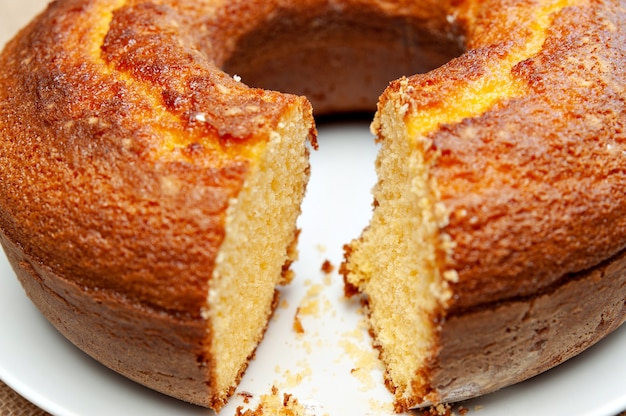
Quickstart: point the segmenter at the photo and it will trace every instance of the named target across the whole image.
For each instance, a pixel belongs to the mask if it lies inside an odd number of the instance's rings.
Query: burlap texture
[[[4,383],[0,382],[0,416],[48,416],[49,414],[31,403],[18,394]]]

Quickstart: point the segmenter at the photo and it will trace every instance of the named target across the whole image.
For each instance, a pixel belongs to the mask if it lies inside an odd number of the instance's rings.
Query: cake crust
[[[319,114],[369,110],[385,82],[406,73],[435,70],[392,82],[381,97],[373,128],[381,142],[387,141],[385,111],[399,120],[410,156],[399,170],[418,170],[423,183],[409,179],[407,190],[421,194],[407,205],[425,207],[423,269],[436,276],[417,292],[431,293],[423,325],[403,328],[431,331],[427,356],[402,389],[389,369],[386,383],[396,394],[396,410],[473,397],[525,379],[550,368],[593,344],[626,320],[626,206],[624,202],[626,142],[624,132],[626,85],[626,4],[616,0],[560,0],[537,2],[523,0],[384,2],[367,0],[245,1],[151,1],[58,0],[8,43],[0,57],[0,241],[26,292],[43,313],[66,337],[104,364],[140,383],[187,401],[220,410],[246,367],[234,369],[233,382],[225,387],[217,381],[218,316],[227,284],[219,285],[225,257],[258,263],[248,251],[235,256],[221,249],[248,239],[230,231],[240,201],[254,194],[249,185],[271,161],[306,160],[305,140],[316,146],[310,101],[302,97],[246,86],[239,79],[297,94],[308,94]],[[292,207],[274,279],[261,309],[266,320],[276,305],[274,282],[287,281],[298,233],[295,227],[298,206]],[[363,238],[346,248],[346,294],[368,293],[368,278],[356,274],[368,268],[353,259]],[[291,147],[277,147],[288,131],[298,131],[300,149],[279,159],[266,159]],[[298,166],[293,201],[301,200],[309,173],[306,161]],[[372,330],[384,361],[387,347],[377,327]],[[374,320],[380,299],[371,295],[368,300]]]
[[[431,135],[433,153],[439,155],[431,173],[440,186],[441,200],[450,214],[445,231],[455,243],[450,267],[457,271],[459,278],[454,290],[458,295],[452,306],[453,310],[514,297],[530,295],[552,285],[565,275],[588,269],[626,249],[626,204],[621,200],[619,191],[626,183],[626,176],[623,167],[625,143],[623,131],[626,58],[622,34],[617,29],[626,17],[617,5],[608,3],[567,7],[555,15],[540,53],[512,67],[512,76],[528,87],[524,95],[505,100],[481,116],[448,126]],[[417,92],[424,83],[441,83],[441,90],[448,90],[452,71],[461,79],[468,79],[462,62],[439,73],[416,79],[410,84]],[[472,68],[472,74],[480,73],[482,69]]]
[[[267,142],[281,115],[294,104],[309,107],[302,98],[250,89],[208,65],[188,48],[175,48],[173,42],[183,35],[166,39],[150,39],[151,31],[130,34],[134,48],[116,48],[121,57],[107,57],[108,64],[87,55],[89,48],[78,47],[82,39],[95,35],[87,32],[94,24],[84,17],[101,12],[96,2],[69,1],[56,3],[5,49],[2,59],[1,93],[2,161],[2,231],[39,264],[54,264],[57,274],[71,276],[77,284],[125,294],[131,300],[145,303],[153,307],[198,317],[208,290],[206,279],[223,237],[223,226],[230,199],[238,194],[256,157],[254,153],[258,143]],[[141,23],[163,34],[169,34],[159,10],[147,12],[153,20],[134,10],[128,14],[141,21],[133,23],[121,11],[111,26],[104,51],[127,23],[140,32]],[[125,81],[124,71],[128,69],[114,59],[132,66],[136,83]],[[22,167],[25,160],[32,161],[36,173]],[[120,66],[120,73],[109,74],[109,65]],[[151,100],[162,100],[166,109],[152,105]],[[226,104],[245,111],[226,111]],[[200,231],[203,239],[193,238]],[[186,87],[184,94],[175,89]],[[180,284],[181,275],[187,284]]]
[[[616,329],[625,321],[626,311],[626,253],[622,252],[590,270],[566,277],[538,294],[448,315],[440,333],[440,350],[437,361],[432,363],[430,367],[433,391],[433,404],[459,401],[471,397],[476,397],[525,380],[548,370],[580,353]]]
[[[200,341],[206,339],[206,321],[196,317],[167,314],[128,300],[121,296],[112,296],[108,293],[94,289],[87,290],[76,283],[60,277],[47,267],[35,264],[14,244],[2,236],[1,240],[10,263],[16,272],[19,280],[31,300],[54,327],[76,346],[113,370],[143,385],[189,402],[214,407],[221,407],[224,403],[217,401],[210,404],[207,400],[207,388],[198,387],[203,385],[210,386],[212,381],[207,371],[197,363],[203,362],[206,349]],[[123,345],[123,354],[119,348]]]
[[[0,233],[4,249],[26,292],[45,316],[71,341],[105,365],[156,390],[196,404],[221,409],[245,369],[245,362],[235,369],[230,386],[216,386],[215,330],[208,297],[215,283],[220,250],[226,238],[234,207],[253,176],[265,175],[267,154],[275,153],[293,118],[301,119],[292,146],[285,137],[285,151],[299,143],[296,154],[284,156],[300,163],[291,174],[298,178],[289,201],[301,200],[309,173],[305,140],[316,146],[310,103],[302,97],[252,88],[218,69],[208,51],[200,51],[185,19],[196,15],[183,4],[159,5],[151,3],[66,0],[53,3],[7,44],[0,58]],[[297,235],[295,220],[300,208],[297,204],[285,214],[283,253],[271,268],[276,285],[287,281]],[[276,304],[275,288],[271,285],[259,310],[265,321],[250,338],[257,343]],[[254,355],[251,347],[244,358]]]
[[[372,128],[384,148],[377,162],[379,182],[374,189],[374,217],[368,228],[346,248],[343,269],[347,296],[362,295],[369,306],[374,341],[387,367],[387,386],[396,394],[396,410],[471,398],[525,380],[574,356],[622,324],[626,318],[624,255],[626,247],[626,207],[619,191],[626,185],[623,163],[626,153],[625,118],[626,84],[624,34],[619,29],[625,21],[623,2],[607,1],[545,2],[528,7],[523,1],[463,3],[454,19],[464,32],[468,52],[433,71],[393,81],[381,97]],[[408,381],[399,382],[402,365],[397,352],[389,304],[395,302],[403,304],[393,309],[396,316],[422,315],[421,326],[406,318],[405,331],[422,341],[422,327],[430,328],[429,347],[423,347],[422,363]],[[397,293],[430,292],[439,302],[431,306],[412,306],[413,300],[398,300]],[[395,187],[394,171],[402,172],[404,188]],[[417,241],[414,245],[402,251],[403,240]],[[430,284],[419,283],[423,276],[433,276]],[[431,246],[430,257],[416,254]],[[417,216],[422,228],[405,218]],[[516,15],[516,25],[510,25],[509,16]],[[408,139],[410,146],[394,144]]]

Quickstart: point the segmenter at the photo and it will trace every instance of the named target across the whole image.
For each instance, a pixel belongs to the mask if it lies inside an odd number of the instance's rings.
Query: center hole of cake
[[[440,21],[429,20],[428,25],[414,17],[404,16],[388,16],[380,11],[364,7],[356,11],[347,12],[335,9],[311,10],[307,13],[279,10],[274,13],[269,22],[239,38],[233,53],[222,67],[228,74],[240,76],[247,85],[305,96],[311,101],[316,115],[322,115],[351,112],[374,112],[378,98],[390,81],[405,76],[427,72],[462,54],[464,50],[459,32],[451,21],[443,16]]]

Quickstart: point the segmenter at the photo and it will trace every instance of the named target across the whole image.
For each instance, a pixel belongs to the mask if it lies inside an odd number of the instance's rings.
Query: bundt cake
[[[449,402],[484,394],[531,377],[579,353],[621,324],[626,317],[626,203],[622,197],[626,181],[626,70],[625,2],[571,1],[466,2],[450,17],[463,31],[469,52],[430,73],[394,81],[381,97],[373,128],[382,147],[376,162],[378,182],[373,191],[374,207],[372,219],[362,235],[346,247],[343,269],[348,295],[362,293],[368,303],[372,333],[387,370],[386,380],[400,410],[429,403]]]
[[[234,390],[265,329],[276,302],[276,284],[289,279],[289,263],[295,258],[296,222],[309,173],[306,141],[316,142],[309,102],[302,98],[249,88],[216,68],[186,28],[194,2],[170,4],[97,1],[55,1],[8,45],[1,56],[0,85],[0,238],[8,257],[28,295],[51,322],[73,343],[111,368],[154,389],[194,403],[219,409]]]
[[[496,1],[250,0],[57,0],[10,41],[0,56],[0,241],[25,291],[41,311],[70,341],[105,365],[142,384],[182,400],[220,410],[234,391],[266,328],[277,299],[276,286],[291,281],[290,263],[296,258],[297,219],[309,175],[308,149],[317,145],[314,115],[378,110],[372,126],[381,144],[372,224],[347,247],[342,271],[348,296],[360,295],[368,306],[373,338],[387,369],[386,383],[395,396],[396,410],[473,397],[536,375],[581,351],[621,324],[626,317],[626,236],[624,102],[625,2],[593,0]]]

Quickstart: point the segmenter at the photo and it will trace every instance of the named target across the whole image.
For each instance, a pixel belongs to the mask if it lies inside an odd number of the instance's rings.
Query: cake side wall
[[[573,276],[550,290],[534,297],[497,303],[489,307],[449,316],[442,329],[438,365],[433,371],[433,382],[443,402],[450,402],[486,394],[527,379],[550,369],[582,352],[619,327],[626,319],[626,251],[600,266]]]
[[[206,333],[206,324],[204,320],[158,312],[128,302],[121,296],[95,290],[87,290],[53,273],[29,259],[18,246],[9,241],[4,234],[0,234],[0,240],[10,263],[29,298],[54,327],[76,346],[101,363],[115,371],[143,385],[185,401],[208,407],[211,400],[209,369],[202,366],[203,344]]]

